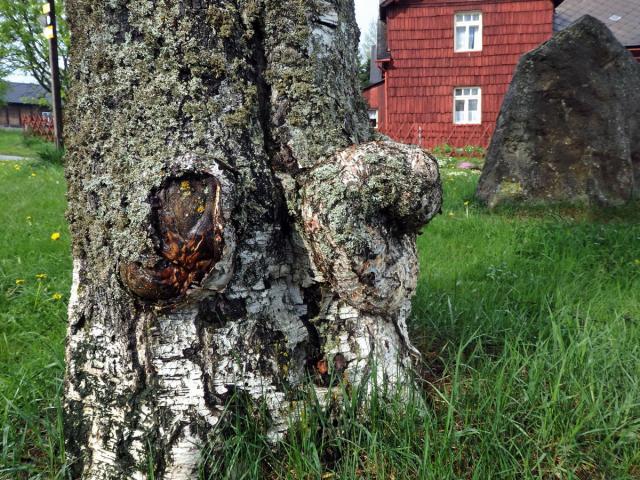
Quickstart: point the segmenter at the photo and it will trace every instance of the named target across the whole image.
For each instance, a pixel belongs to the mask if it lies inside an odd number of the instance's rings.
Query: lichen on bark
[[[68,0],[68,12],[72,35],[72,90],[67,104],[69,216],[73,236],[74,284],[70,303],[65,392],[65,432],[73,476],[90,479],[145,478],[150,463],[158,479],[192,479],[200,461],[200,450],[223,417],[226,404],[238,393],[265,406],[270,418],[268,433],[275,439],[285,434],[288,420],[309,382],[322,394],[326,388],[326,369],[339,371],[346,382],[358,383],[377,362],[379,379],[395,381],[410,364],[411,345],[405,329],[417,275],[415,234],[440,208],[441,192],[436,163],[418,148],[373,141],[356,77],[358,33],[351,0],[94,1]],[[179,217],[191,207],[208,213],[219,208],[217,227],[202,238],[213,250],[193,256],[199,247],[185,247],[198,225],[198,218],[162,220],[181,234],[177,241],[157,220],[160,211]],[[143,295],[128,276],[127,264],[150,276],[158,266],[182,273],[179,291],[159,297]],[[156,201],[181,203],[180,184],[188,179],[204,182],[194,192],[195,204],[162,210]],[[201,269],[187,279],[185,263]],[[205,200],[206,183],[219,200]]]

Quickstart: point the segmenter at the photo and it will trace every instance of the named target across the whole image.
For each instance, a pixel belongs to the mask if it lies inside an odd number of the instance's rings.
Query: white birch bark
[[[224,408],[235,394],[265,404],[270,417],[268,435],[280,439],[304,389],[311,385],[323,396],[331,374],[353,384],[367,380],[374,366],[378,382],[397,383],[410,366],[413,349],[405,327],[417,276],[415,233],[440,210],[441,190],[436,163],[420,149],[373,140],[356,80],[357,37],[352,0],[199,0],[111,1],[67,0],[72,35],[72,88],[67,107],[70,137],[68,143],[69,218],[73,235],[74,277],[69,313],[65,399],[67,449],[75,479],[144,479],[151,464],[157,479],[194,479],[202,448],[223,419]]]

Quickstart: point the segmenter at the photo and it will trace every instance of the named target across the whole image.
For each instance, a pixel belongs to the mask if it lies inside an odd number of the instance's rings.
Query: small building
[[[12,127],[23,128],[22,116],[30,115],[40,115],[51,110],[48,106],[48,94],[40,85],[25,83],[7,82],[7,88],[2,100],[2,105],[0,105],[0,127]]]
[[[521,55],[537,47],[552,36],[553,32],[562,28],[587,13],[608,22],[620,40],[637,54],[638,49],[631,44],[638,40],[640,20],[640,0],[380,0],[380,23],[378,29],[378,42],[372,66],[380,71],[380,78],[372,72],[372,84],[362,92],[369,105],[369,118],[381,132],[400,142],[416,144],[429,148],[445,144],[457,147],[489,145],[501,105]]]

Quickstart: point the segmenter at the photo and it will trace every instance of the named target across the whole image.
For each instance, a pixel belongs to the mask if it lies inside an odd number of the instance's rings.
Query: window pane
[[[471,21],[471,15],[469,14],[465,14],[464,16],[464,20],[467,21]]]
[[[479,21],[480,17],[480,15],[478,14],[474,14],[473,16],[473,20],[475,21]]]
[[[462,94],[462,89],[459,89],[459,88],[455,90],[455,95],[457,96],[461,96]]]
[[[476,38],[479,28],[478,26],[472,26],[468,28],[470,29],[469,30],[468,49],[473,50],[476,48]]]
[[[456,50],[461,50],[465,48],[466,38],[466,27],[457,27],[456,30]]]
[[[378,110],[369,110],[369,122],[371,127],[377,129],[378,127]]]
[[[480,89],[476,88],[473,88],[472,91],[472,95],[478,95],[478,90]]]
[[[466,95],[470,95],[470,90],[472,89],[468,88],[466,88],[463,90],[463,94]]]
[[[456,100],[455,102],[454,123],[465,123],[465,101],[463,100]]]
[[[468,108],[468,121],[471,123],[478,123],[480,118],[480,113],[478,107],[478,100],[474,99],[470,100],[469,99]]]
[[[463,21],[463,15],[459,14],[457,15],[456,16],[456,21],[460,21],[459,22]]]

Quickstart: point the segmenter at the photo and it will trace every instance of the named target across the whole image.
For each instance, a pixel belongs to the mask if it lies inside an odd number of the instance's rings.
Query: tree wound
[[[223,222],[221,208],[221,185],[214,177],[207,175],[190,175],[170,179],[152,194],[151,199],[152,210],[151,219],[152,235],[156,250],[155,261],[126,263],[120,269],[122,281],[133,294],[145,300],[170,300],[184,295],[191,287],[200,283],[221,258],[224,246],[223,233]]]

